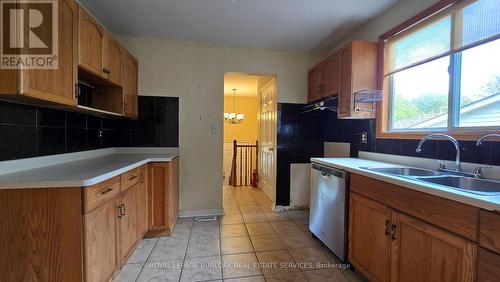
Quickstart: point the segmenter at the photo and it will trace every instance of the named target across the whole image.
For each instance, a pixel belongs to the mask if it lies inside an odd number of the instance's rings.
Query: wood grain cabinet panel
[[[122,85],[123,73],[123,66],[124,50],[121,46],[116,39],[115,39],[108,33],[106,33],[106,43],[105,64],[104,71],[105,71],[107,79],[120,86]]]
[[[136,185],[121,193],[120,208],[120,217],[118,229],[119,229],[118,235],[119,239],[118,243],[119,247],[120,261],[122,264],[126,262],[136,244],[138,238],[137,234],[138,226],[138,221],[137,189],[138,185]]]
[[[84,211],[86,214],[106,202],[116,197],[120,192],[120,176],[117,176],[92,186],[83,189]]]
[[[84,247],[85,269],[85,281],[109,281],[112,277],[119,264],[117,254],[117,241],[118,236],[117,231],[117,220],[120,216],[118,209],[118,197],[115,197],[84,216]]]
[[[50,104],[56,104],[74,106],[77,104],[75,92],[75,85],[77,81],[77,74],[78,12],[78,8],[77,3],[73,0],[58,0],[58,46],[54,47],[58,49],[58,65],[56,69],[8,70],[4,69],[0,70],[0,96],[10,100],[33,103]]]
[[[104,62],[106,38],[105,30],[103,28],[83,7],[79,7],[79,14],[79,66],[91,73],[100,77],[106,77],[106,73],[104,71]]]
[[[340,72],[341,68],[340,61],[340,57],[338,52],[336,52],[328,57],[328,58],[324,60],[323,65],[323,76],[322,91],[321,96],[324,97],[331,96],[335,94],[338,94],[339,90],[340,82]]]
[[[136,117],[138,113],[138,62],[132,55],[125,51],[124,59],[123,90],[124,115],[131,117]]]
[[[365,90],[376,90],[377,84],[377,43],[362,41],[352,41],[340,50],[340,63],[341,67],[340,74],[340,89],[338,97],[338,103],[339,107],[338,114],[338,118],[360,119],[371,118],[375,118],[374,104],[355,104],[354,99],[355,93]]]
[[[423,222],[400,213],[393,213],[392,225],[394,225],[391,236],[392,240],[391,273],[391,281],[474,281],[475,277],[475,263],[477,246],[471,242],[460,237],[439,229]]]
[[[22,189],[0,190],[0,216],[1,220],[0,237],[0,281],[32,281],[51,282],[82,281],[83,265],[82,246],[82,199],[80,189],[70,188],[38,188],[36,189]]]
[[[149,169],[149,191],[148,195],[149,199],[149,231],[147,236],[156,236],[163,233],[167,234],[171,232],[176,223],[178,215],[179,199],[179,158],[175,158],[168,163],[151,163]]]
[[[369,198],[377,201],[392,208],[396,209],[421,220],[425,221],[475,242],[477,241],[479,209],[468,205],[435,196],[367,177],[355,174],[351,174],[350,190]]]
[[[480,213],[479,245],[500,254],[500,213],[481,210]]]
[[[477,270],[477,282],[496,282],[500,281],[500,254],[492,252],[483,248],[479,247],[478,249]]]
[[[366,277],[372,281],[389,281],[390,240],[388,236],[388,228],[391,217],[391,212],[389,208],[365,197],[353,193],[350,195],[349,216],[349,261]]]
[[[140,179],[139,184],[137,188],[137,196],[138,214],[137,218],[138,218],[138,235],[140,239],[145,235],[148,229],[148,165],[144,165],[140,167]]]
[[[321,96],[322,90],[322,65],[320,64],[309,70],[308,77],[308,101],[311,102],[321,99],[322,95]]]

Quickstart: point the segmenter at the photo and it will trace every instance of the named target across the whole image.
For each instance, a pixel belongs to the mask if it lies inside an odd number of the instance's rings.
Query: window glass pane
[[[496,0],[480,0],[471,4],[463,9],[463,24],[461,28],[462,32],[462,36],[457,38],[457,48],[468,45],[495,35],[500,34],[500,1]]]
[[[439,128],[447,127],[447,121],[449,82],[448,65],[449,67],[449,55],[440,59],[436,60],[402,71],[396,73],[390,76],[392,104],[390,128],[398,130],[405,129]]]
[[[500,39],[492,42],[485,44],[463,51],[461,55],[462,65],[461,79],[460,83],[461,87],[459,126],[464,127],[489,126],[500,126]]]
[[[424,27],[412,33],[401,38],[396,38],[388,41],[388,72],[413,64],[444,53],[450,50],[451,32],[451,17],[449,16]]]

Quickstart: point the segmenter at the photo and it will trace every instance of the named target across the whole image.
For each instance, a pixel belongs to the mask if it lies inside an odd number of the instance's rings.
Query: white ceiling
[[[344,37],[362,23],[376,16],[397,2],[397,0],[231,0],[80,0],[98,19],[114,33],[126,35],[167,38],[221,44],[230,46],[288,50],[321,51],[330,48],[332,44]]]
[[[236,94],[237,97],[257,97],[258,89],[258,84],[259,76],[252,75],[236,74],[224,74],[224,96],[233,96],[233,89],[237,89]]]

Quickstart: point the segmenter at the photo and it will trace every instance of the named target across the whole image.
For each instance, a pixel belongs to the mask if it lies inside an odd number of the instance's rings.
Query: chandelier
[[[233,108],[231,113],[224,113],[224,120],[229,123],[232,124],[239,124],[243,122],[244,118],[244,114],[242,113],[236,113],[235,111],[236,91],[238,89],[234,88],[233,91]]]

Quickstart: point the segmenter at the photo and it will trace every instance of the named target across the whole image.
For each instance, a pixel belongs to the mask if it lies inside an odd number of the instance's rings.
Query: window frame
[[[459,115],[459,111],[456,110],[461,100],[456,97],[461,94],[453,89],[457,86],[453,77],[460,76],[461,69],[456,68],[456,64],[460,64],[461,55],[457,55],[462,51],[497,39],[499,38],[479,41],[465,48],[453,49],[454,42],[451,42],[451,50],[446,53],[437,55],[417,64],[414,64],[406,68],[426,63],[442,57],[450,56],[449,72],[454,74],[450,75],[449,86],[448,101],[448,123],[446,128],[410,129],[391,129],[389,124],[391,116],[390,105],[392,102],[390,98],[388,79],[384,79],[386,67],[384,63],[385,57],[385,42],[390,38],[414,28],[419,24],[431,20],[430,22],[439,20],[438,14],[468,2],[471,0],[442,0],[385,33],[379,36],[378,53],[378,58],[377,83],[378,89],[383,89],[383,99],[378,104],[376,128],[376,138],[385,139],[393,138],[402,139],[419,139],[431,133],[444,133],[449,134],[460,140],[475,140],[484,135],[490,133],[499,133],[500,127],[460,127],[452,122],[458,121],[457,116],[453,117],[453,115]],[[451,33],[455,32],[452,23],[452,28]],[[452,36],[449,40],[454,40]]]

